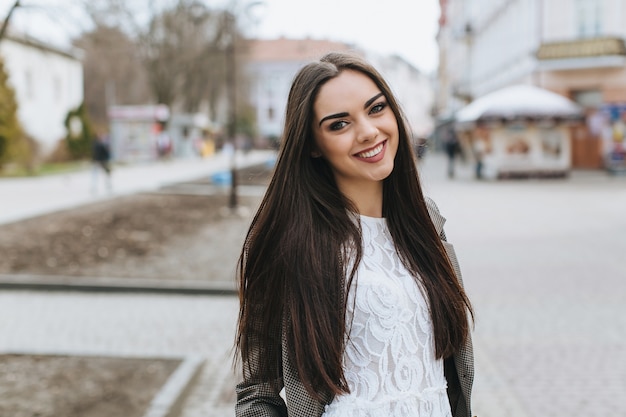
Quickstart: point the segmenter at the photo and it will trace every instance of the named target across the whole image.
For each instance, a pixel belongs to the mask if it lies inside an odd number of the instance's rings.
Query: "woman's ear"
[[[311,151],[311,157],[314,158],[318,158],[322,156],[321,152],[318,150],[315,150]]]

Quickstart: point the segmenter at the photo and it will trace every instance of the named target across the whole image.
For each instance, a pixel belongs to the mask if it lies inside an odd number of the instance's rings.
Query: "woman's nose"
[[[366,118],[363,119],[358,122],[358,135],[357,139],[361,142],[372,141],[377,137],[378,133],[378,129],[376,125],[370,120]]]

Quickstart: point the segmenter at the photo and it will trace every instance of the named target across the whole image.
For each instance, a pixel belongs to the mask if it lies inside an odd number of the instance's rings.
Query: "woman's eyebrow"
[[[343,113],[339,113],[326,116],[320,120],[319,125],[320,126],[321,126],[323,122],[329,119],[333,119],[346,117],[349,116],[349,113],[345,112],[341,112]]]
[[[383,93],[381,92],[379,93],[365,102],[364,107],[364,109],[366,109],[375,101],[380,97],[383,96]]]
[[[339,113],[326,116],[320,120],[319,125],[320,126],[321,126],[323,122],[329,119],[333,119],[346,117],[350,114],[346,112],[341,112],[343,113]],[[363,108],[366,109],[375,101],[384,94],[380,92],[373,97],[366,101]]]

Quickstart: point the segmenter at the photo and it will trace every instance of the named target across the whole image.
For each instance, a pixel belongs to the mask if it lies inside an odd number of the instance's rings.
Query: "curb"
[[[165,384],[153,399],[144,417],[175,417],[180,415],[182,405],[188,395],[189,391],[197,379],[205,363],[205,359],[198,356],[187,356],[168,379]]]
[[[58,291],[65,291],[119,293],[156,293],[165,294],[198,295],[235,296],[238,292],[234,282],[212,282],[196,281],[162,280],[127,278],[93,277],[88,278],[80,277],[17,274],[13,275],[0,274],[0,290]]]

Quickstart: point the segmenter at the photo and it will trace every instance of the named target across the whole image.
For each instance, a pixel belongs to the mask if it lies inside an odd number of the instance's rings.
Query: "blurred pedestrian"
[[[167,130],[167,124],[164,122],[159,122],[158,126],[158,131],[156,140],[157,154],[160,159],[166,159],[170,157],[172,152],[172,140]]]
[[[453,128],[450,125],[445,131],[443,140],[446,154],[448,159],[447,173],[449,178],[454,178],[455,174],[455,162],[457,154],[460,153],[460,146],[458,138]]]
[[[475,179],[483,179],[483,171],[484,161],[483,161],[486,148],[483,138],[479,137],[474,140],[473,145],[473,149],[475,160]]]
[[[354,54],[332,53],[302,68],[293,81],[288,99],[283,138],[273,178],[247,234],[238,267],[240,308],[236,345],[243,372],[243,381],[237,385],[236,416],[387,417],[408,416],[471,417],[470,400],[473,370],[468,316],[472,316],[470,303],[460,283],[460,274],[452,246],[444,241],[443,219],[433,202],[423,196],[407,125],[390,87],[375,69]],[[278,394],[284,386],[286,401]]]
[[[92,148],[92,159],[93,163],[92,174],[92,192],[97,194],[98,190],[99,178],[102,172],[104,174],[104,180],[107,191],[112,191],[111,168],[110,162],[111,156],[110,151],[109,136],[106,134],[97,134],[93,141]]]
[[[425,157],[426,151],[428,147],[428,141],[427,139],[423,137],[419,137],[417,140],[416,147],[416,151],[418,159],[422,159]]]

